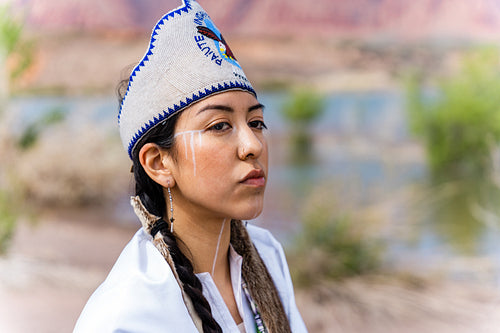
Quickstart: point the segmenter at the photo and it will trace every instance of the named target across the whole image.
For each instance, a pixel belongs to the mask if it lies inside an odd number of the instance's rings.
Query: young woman
[[[261,213],[268,172],[268,149],[265,136],[264,109],[228,45],[205,11],[195,1],[184,0],[182,6],[166,14],[154,28],[150,44],[145,56],[132,73],[121,104],[119,116],[120,132],[124,146],[133,162],[133,170],[136,182],[136,196],[130,200],[143,226],[124,249],[106,280],[90,298],[75,327],[76,332],[306,332],[305,327],[295,304],[292,284],[282,248],[269,232],[241,221],[256,218]]]

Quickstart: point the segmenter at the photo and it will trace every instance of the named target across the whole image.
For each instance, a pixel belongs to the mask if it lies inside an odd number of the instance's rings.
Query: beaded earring
[[[173,233],[174,227],[173,209],[173,201],[171,192],[170,187],[169,185],[167,188],[169,198],[170,208],[170,232]]]

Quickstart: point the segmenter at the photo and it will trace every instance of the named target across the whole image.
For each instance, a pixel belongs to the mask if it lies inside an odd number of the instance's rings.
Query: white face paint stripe
[[[218,242],[217,243],[215,255],[213,260],[212,273],[211,272],[212,277],[214,277],[214,273],[215,269],[216,261],[218,254],[221,238],[225,225],[226,219],[224,219],[222,224],[218,238]]]
[[[186,160],[188,159],[187,144],[186,137],[187,136],[183,135],[183,138],[185,150],[185,158]]]
[[[182,135],[194,133],[201,133],[205,131],[206,130],[190,130],[192,131],[187,131],[179,132],[174,135],[174,139],[175,138],[180,135]]]
[[[174,139],[178,136],[182,135],[183,137],[185,149],[185,155],[186,161],[188,158],[187,145],[186,138],[186,134],[190,134],[190,145],[193,164],[193,173],[195,177],[196,175],[196,159],[194,147],[194,134],[198,132],[198,137],[199,145],[203,144],[202,143],[202,136],[201,134],[206,130],[194,130],[190,131],[185,131],[174,134]]]
[[[193,169],[193,173],[195,177],[196,175],[196,160],[194,148],[194,132],[191,132],[190,139],[190,144],[192,155]]]

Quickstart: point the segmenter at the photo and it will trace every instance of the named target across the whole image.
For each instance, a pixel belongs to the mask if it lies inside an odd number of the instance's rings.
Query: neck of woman
[[[180,249],[191,261],[193,265],[195,273],[209,272],[216,283],[230,280],[229,262],[228,258],[230,239],[230,233],[231,219],[204,219],[202,224],[183,214],[177,215],[174,224],[174,234],[178,239],[178,244]]]

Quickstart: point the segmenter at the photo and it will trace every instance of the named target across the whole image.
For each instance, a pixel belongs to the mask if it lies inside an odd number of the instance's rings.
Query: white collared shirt
[[[198,332],[183,300],[180,287],[169,265],[152,242],[152,237],[141,228],[126,246],[106,279],[91,296],[75,326],[74,333],[161,333],[165,332],[180,333]],[[247,229],[251,239],[265,264],[273,280],[289,320],[292,332],[297,333],[307,332],[304,324],[296,306],[292,284],[284,253],[280,245],[267,230],[249,224]],[[200,273],[199,277],[204,287],[204,294],[211,306],[214,317],[225,332],[236,333],[240,332],[216,287],[208,273]],[[230,266],[233,289],[240,313],[247,333],[255,332],[254,318],[241,289],[241,258],[230,253]]]

